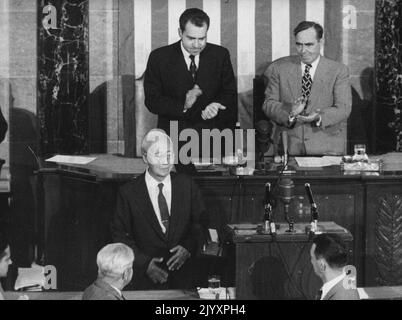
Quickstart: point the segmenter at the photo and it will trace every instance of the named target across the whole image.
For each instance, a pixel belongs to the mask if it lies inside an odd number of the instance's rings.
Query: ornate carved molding
[[[376,245],[375,250],[375,261],[377,265],[379,277],[376,282],[380,285],[402,285],[402,195],[386,195],[379,198],[379,199],[375,229]]]

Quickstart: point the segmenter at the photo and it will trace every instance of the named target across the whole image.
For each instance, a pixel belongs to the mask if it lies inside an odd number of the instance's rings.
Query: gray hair
[[[134,260],[134,254],[132,249],[126,245],[121,243],[114,243],[106,246],[99,251],[97,255],[97,260],[98,270],[99,274],[103,276],[114,277],[120,276],[130,267],[131,267]]]
[[[145,136],[142,141],[141,147],[141,151],[142,155],[146,155],[149,148],[153,145],[160,142],[165,141],[167,142],[167,144],[173,145],[173,143],[171,139],[166,133],[166,132],[161,129],[151,129]]]

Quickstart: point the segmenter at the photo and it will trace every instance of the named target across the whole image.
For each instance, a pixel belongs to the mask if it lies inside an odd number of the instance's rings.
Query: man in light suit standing
[[[284,130],[288,131],[290,155],[342,155],[346,153],[347,130],[347,120],[350,114],[352,102],[348,68],[344,65],[320,55],[323,44],[323,28],[315,22],[303,21],[294,30],[296,45],[298,55],[281,58],[273,62],[267,69],[265,73],[268,83],[265,93],[265,101],[263,105],[263,111],[271,120],[279,126],[278,132]]]

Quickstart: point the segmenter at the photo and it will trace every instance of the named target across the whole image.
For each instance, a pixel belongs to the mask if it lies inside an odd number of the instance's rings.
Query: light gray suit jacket
[[[332,286],[331,290],[324,296],[323,300],[360,300],[360,298],[357,289],[345,289],[343,285],[343,281],[339,281],[333,288]]]
[[[119,294],[116,290],[107,283],[102,280],[98,279],[95,282],[86,289],[83,295],[82,300],[125,300],[123,295],[119,295]]]
[[[275,123],[279,125],[274,136],[274,140],[278,139],[280,130],[288,130],[290,155],[303,155],[304,147],[308,155],[342,155],[346,153],[347,131],[347,120],[351,111],[352,100],[349,79],[349,72],[347,66],[321,56],[318,66],[315,73],[310,97],[307,109],[308,114],[318,109],[322,119],[322,126],[316,129],[310,124],[303,124],[299,122],[291,129],[287,127],[289,113],[293,102],[302,95],[302,71],[300,58],[296,56],[288,56],[274,61],[265,72],[268,82],[265,94],[265,100],[262,111]]]

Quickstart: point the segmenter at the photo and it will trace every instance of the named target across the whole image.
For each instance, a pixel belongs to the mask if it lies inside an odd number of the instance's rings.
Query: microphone
[[[284,156],[283,163],[285,170],[286,170],[288,163],[288,134],[286,130],[285,130],[283,131],[282,132],[282,138],[283,148]]]
[[[293,219],[289,219],[289,212],[290,204],[292,200],[294,197],[294,187],[295,187],[294,183],[291,179],[287,178],[281,180],[278,186],[279,186],[279,192],[278,197],[284,204],[284,206],[285,218],[289,225],[289,230],[286,231],[289,232],[294,232],[294,224]]]
[[[264,208],[265,212],[264,217],[264,232],[266,233],[275,234],[276,232],[276,228],[275,223],[273,217],[273,210],[274,200],[272,199],[271,190],[271,185],[268,181],[265,186],[265,195]]]
[[[311,227],[310,232],[312,233],[316,233],[318,229],[318,215],[319,217],[318,209],[317,205],[314,200],[310,184],[308,183],[305,184],[305,189],[310,202],[311,210],[311,221],[310,223]]]

